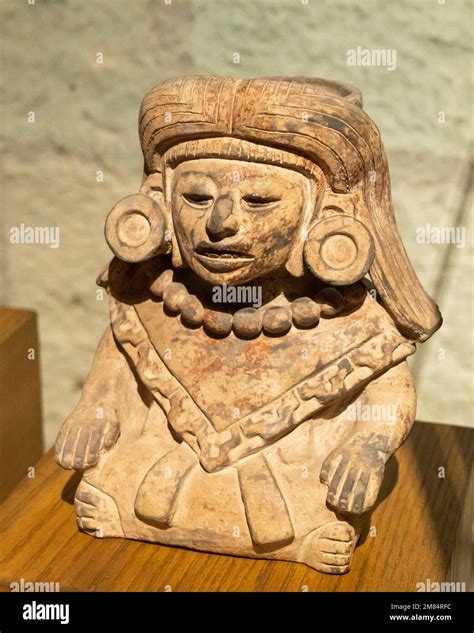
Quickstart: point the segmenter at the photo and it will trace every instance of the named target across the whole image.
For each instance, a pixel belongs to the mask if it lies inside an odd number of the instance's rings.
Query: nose
[[[206,230],[210,239],[216,241],[236,234],[238,230],[239,226],[234,207],[234,202],[229,194],[217,199],[207,220],[206,225]]]

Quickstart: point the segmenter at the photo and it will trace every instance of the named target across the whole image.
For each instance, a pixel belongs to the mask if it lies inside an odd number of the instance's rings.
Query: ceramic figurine
[[[110,324],[100,342],[79,403],[63,425],[56,442],[56,460],[62,467],[84,471],[74,499],[79,529],[99,537],[124,537],[227,554],[302,562],[322,572],[338,574],[349,571],[356,542],[378,497],[386,463],[408,435],[415,417],[415,387],[405,359],[442,324],[438,308],[423,289],[409,261],[398,233],[391,201],[388,169],[379,131],[362,108],[361,91],[351,86],[321,79],[291,78],[239,79],[213,76],[187,76],[163,82],[146,94],[140,110],[139,133],[145,162],[141,191],[120,201],[106,218],[105,237],[115,256],[97,281],[110,295]]]

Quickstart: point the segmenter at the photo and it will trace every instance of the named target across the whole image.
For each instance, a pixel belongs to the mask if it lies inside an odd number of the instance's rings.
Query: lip
[[[199,245],[195,250],[195,257],[203,266],[210,270],[221,272],[232,271],[240,268],[252,262],[254,258],[239,251],[229,248],[212,248],[203,245]]]

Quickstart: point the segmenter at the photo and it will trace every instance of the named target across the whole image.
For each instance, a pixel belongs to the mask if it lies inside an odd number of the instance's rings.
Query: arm
[[[110,449],[115,443],[119,435],[119,424],[115,414],[115,404],[116,386],[119,375],[124,371],[129,370],[127,364],[116,344],[110,327],[108,327],[98,345],[91,370],[86,380],[79,403],[63,424],[58,436],[55,447],[55,458],[58,464],[65,468],[83,469],[88,468],[96,464],[100,456],[101,451]]]
[[[414,422],[416,410],[416,394],[413,379],[405,361],[390,369],[377,379],[368,384],[361,396],[352,405],[356,414],[362,411],[361,419],[354,421],[354,433],[347,441],[329,454],[322,466],[320,480],[328,486],[327,502],[338,510],[358,514],[364,513],[374,505],[383,479],[385,464],[406,438]]]

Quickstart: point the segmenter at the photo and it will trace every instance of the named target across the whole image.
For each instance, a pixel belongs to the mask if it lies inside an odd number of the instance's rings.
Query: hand
[[[320,475],[320,481],[328,486],[327,503],[342,511],[357,514],[362,514],[371,508],[375,503],[383,479],[385,463],[383,453],[370,445],[364,446],[346,446],[332,451],[323,463]]]
[[[91,419],[84,417],[78,420],[78,412],[74,412],[64,423],[59,433],[55,446],[55,460],[61,467],[69,469],[86,469],[96,464],[103,449],[110,449],[115,443],[119,435],[119,425],[117,421],[108,419]]]

